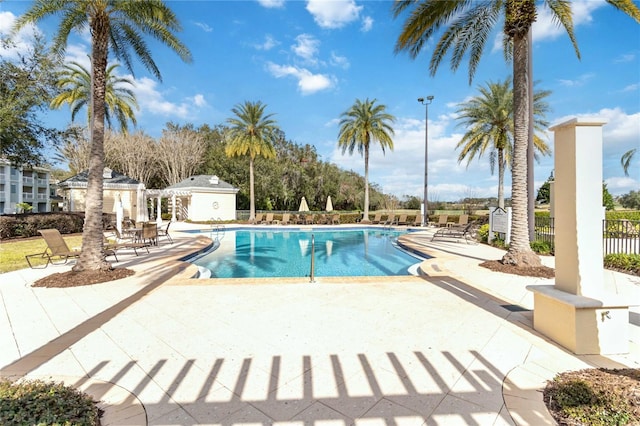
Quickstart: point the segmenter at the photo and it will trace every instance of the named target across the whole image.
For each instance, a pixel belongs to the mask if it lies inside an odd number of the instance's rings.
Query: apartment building
[[[32,206],[32,212],[47,212],[51,211],[51,175],[48,169],[40,167],[17,166],[6,160],[0,159],[0,214],[9,214],[18,213],[18,209],[17,205],[20,203],[26,203]]]

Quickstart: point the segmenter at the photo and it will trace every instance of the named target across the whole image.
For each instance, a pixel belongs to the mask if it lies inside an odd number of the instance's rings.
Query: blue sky
[[[137,62],[134,68],[135,92],[139,103],[138,128],[157,138],[167,122],[218,125],[231,116],[231,107],[245,101],[263,101],[289,139],[297,143],[314,145],[323,160],[363,174],[365,164],[361,156],[344,154],[337,148],[338,116],[352,105],[355,99],[376,98],[396,117],[394,143],[395,149],[384,154],[373,146],[370,161],[370,180],[380,185],[386,193],[421,196],[424,179],[425,107],[418,103],[417,97],[435,96],[429,108],[429,200],[447,201],[469,196],[497,196],[497,175],[491,175],[488,155],[469,164],[457,162],[456,145],[465,130],[456,126],[456,106],[478,93],[477,88],[487,82],[503,80],[511,74],[511,65],[504,61],[499,30],[489,40],[473,82],[469,85],[466,63],[453,73],[444,61],[434,78],[428,74],[428,63],[437,39],[431,40],[416,61],[404,54],[394,54],[394,48],[403,20],[391,18],[391,1],[321,0],[298,1],[264,0],[256,1],[166,1],[184,26],[179,36],[193,53],[193,62],[187,65],[168,49],[151,42],[153,53],[164,80],[157,81]],[[620,163],[621,154],[640,145],[640,25],[601,0],[572,1],[575,30],[582,60],[578,59],[566,34],[550,20],[548,10],[542,7],[534,31],[534,77],[541,89],[551,90],[549,122],[558,123],[574,117],[604,117],[603,175],[613,195],[640,189],[640,152],[636,155],[628,178],[624,176]],[[16,19],[32,2],[6,0],[0,3],[0,33],[6,33]],[[66,52],[68,59],[88,63],[89,36],[85,33],[73,37]],[[546,180],[553,168],[553,157],[544,157],[535,167],[536,189]],[[49,114],[44,120],[64,128],[71,120],[67,107]],[[51,37],[57,21],[47,19],[36,29]],[[19,34],[19,49],[28,45],[30,29]],[[506,176],[505,191],[510,195],[511,177]],[[546,139],[553,149],[553,135],[549,134]]]

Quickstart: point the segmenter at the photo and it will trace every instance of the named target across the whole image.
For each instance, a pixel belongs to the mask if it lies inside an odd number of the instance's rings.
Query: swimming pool
[[[411,275],[410,269],[422,260],[397,247],[397,236],[407,233],[390,230],[361,228],[341,231],[315,229],[311,230],[299,229],[291,230],[259,229],[227,231],[218,235],[219,244],[216,249],[190,260],[201,269],[201,277],[222,278],[310,277],[312,242],[314,247],[314,277],[345,276],[388,276]],[[212,238],[216,240],[216,234],[212,234]],[[211,232],[203,231],[205,235]]]

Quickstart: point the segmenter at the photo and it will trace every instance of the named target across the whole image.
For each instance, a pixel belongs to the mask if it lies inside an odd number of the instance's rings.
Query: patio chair
[[[463,214],[459,216],[458,223],[457,225],[460,226],[467,225],[468,223],[469,215],[467,214]]]
[[[264,224],[272,224],[274,221],[274,214],[272,213],[267,213],[265,219],[259,222],[255,222],[257,223]]]
[[[340,223],[340,214],[333,214],[330,221],[332,225],[339,225]]]
[[[412,224],[412,226],[422,226],[422,214],[417,214]]]
[[[382,214],[380,213],[376,213],[373,220],[370,222],[373,224],[379,224],[383,221],[381,220]]]
[[[169,227],[171,224],[171,222],[167,222],[166,226],[164,226],[158,227],[157,231],[158,235],[158,242],[160,237],[165,237],[169,242],[170,244],[174,243],[169,233]]]
[[[436,226],[441,227],[446,227],[447,225],[448,219],[448,215],[439,215],[439,218],[437,224],[436,222]]]
[[[399,218],[396,223],[398,225],[408,225],[407,216],[409,215],[405,214],[401,214]]]
[[[387,219],[384,223],[385,226],[389,225],[389,226],[394,224],[396,223],[395,214],[389,214],[388,218]]]
[[[71,250],[67,245],[65,240],[57,229],[45,229],[43,230],[38,230],[44,239],[47,246],[44,252],[35,254],[27,255],[25,257],[30,268],[35,268],[31,261],[31,259],[38,257],[48,259],[42,268],[46,268],[50,264],[58,265],[61,264],[66,264],[70,258],[78,258],[82,252],[78,250]],[[110,249],[105,249],[105,257],[108,256],[113,255],[118,262],[118,260],[114,251]],[[54,260],[65,261],[60,263],[55,263]]]
[[[474,234],[476,224],[475,221],[463,226],[456,226],[446,227],[438,229],[432,237],[431,241],[440,238],[450,238],[459,239],[464,238],[467,243],[474,240],[475,237]]]
[[[138,249],[144,248],[149,254],[148,245],[138,240],[141,239],[141,235],[138,236],[131,234],[123,236],[117,229],[117,228],[113,230],[114,234],[113,241],[107,240],[105,243],[105,248],[111,250],[116,251],[119,249],[133,249],[134,253],[138,256]]]
[[[282,217],[282,219],[280,223],[282,225],[287,225],[291,223],[291,214],[287,213],[284,213]]]
[[[142,242],[151,245],[157,245],[158,239],[158,230],[156,222],[146,222],[142,224]]]

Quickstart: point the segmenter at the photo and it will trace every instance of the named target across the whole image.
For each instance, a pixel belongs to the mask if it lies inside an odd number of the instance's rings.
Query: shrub
[[[604,266],[611,269],[615,269],[619,270],[628,271],[637,275],[640,275],[640,254],[632,254],[616,253],[606,255],[604,259]]]
[[[536,253],[537,253],[541,255],[548,255],[553,254],[553,249],[550,242],[546,241],[536,240],[530,242],[531,249]]]
[[[58,383],[33,380],[18,382],[12,382],[5,379],[0,379],[0,424],[7,425],[11,424],[20,425],[83,425],[92,426],[100,424],[101,411],[91,397],[71,387]]]
[[[488,242],[489,228],[489,224],[485,224],[481,226],[480,226],[477,231],[477,237],[478,241],[482,243],[486,243]]]

